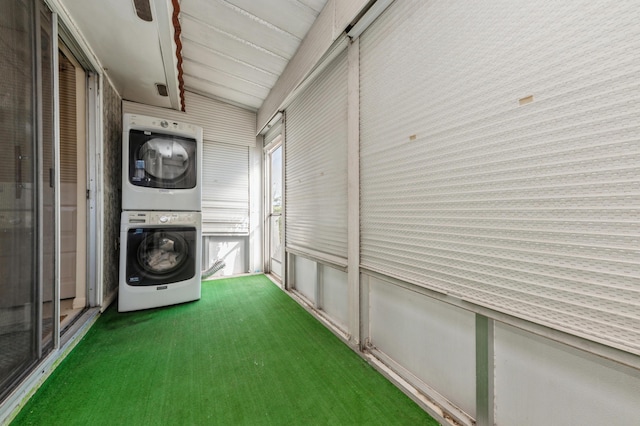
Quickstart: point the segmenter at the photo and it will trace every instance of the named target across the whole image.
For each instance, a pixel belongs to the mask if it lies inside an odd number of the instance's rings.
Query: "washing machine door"
[[[191,189],[197,185],[196,140],[179,136],[139,130],[129,130],[129,179],[132,185],[152,188],[169,189]]]
[[[193,278],[196,273],[195,267],[196,263],[195,257],[196,253],[196,227],[159,227],[157,228],[137,228],[129,229],[127,233],[127,255],[126,276],[127,284],[134,286],[146,286],[168,284]]]

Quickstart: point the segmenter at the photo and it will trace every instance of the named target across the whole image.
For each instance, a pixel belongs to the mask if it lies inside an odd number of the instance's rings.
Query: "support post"
[[[347,146],[347,164],[348,236],[348,314],[348,330],[350,343],[355,346],[360,344],[360,273],[359,266],[360,260],[359,256],[360,250],[360,212],[359,205],[360,201],[359,141],[359,39],[354,39],[348,46],[348,71],[347,124],[348,133]]]
[[[476,426],[494,426],[494,320],[488,318],[480,314],[476,314]]]

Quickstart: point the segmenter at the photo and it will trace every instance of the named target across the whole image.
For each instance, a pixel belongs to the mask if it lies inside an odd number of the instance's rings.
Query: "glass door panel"
[[[3,0],[0,4],[0,47],[3,53],[0,59],[0,145],[3,154],[0,160],[0,263],[0,401],[4,398],[25,375],[53,348],[55,320],[52,314],[46,314],[45,299],[54,294],[54,190],[52,186],[53,150],[53,104],[52,15],[41,0]]]
[[[0,257],[0,368],[0,397],[4,396],[13,382],[38,358],[37,289],[37,267],[36,201],[34,187],[36,171],[35,154],[36,104],[34,34],[34,14],[31,2],[13,1],[1,1],[0,6],[0,45],[3,53],[0,63],[0,144],[3,154],[0,169]]]
[[[282,277],[283,253],[282,204],[282,196],[283,192],[282,177],[282,146],[278,145],[269,152],[269,180],[270,182],[269,195],[269,266],[272,273],[280,278]]]
[[[42,287],[41,304],[42,308],[41,323],[42,355],[51,351],[54,345],[55,324],[53,319],[57,316],[53,302],[55,282],[55,211],[54,178],[54,135],[53,56],[52,21],[51,13],[45,5],[41,3],[40,26],[41,100],[41,141],[39,152],[40,161],[39,184],[40,235],[42,261],[40,270]]]

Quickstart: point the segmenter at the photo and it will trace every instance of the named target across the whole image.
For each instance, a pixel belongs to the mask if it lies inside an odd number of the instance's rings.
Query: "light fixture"
[[[153,18],[151,10],[150,1],[148,0],[133,0],[135,10],[138,17],[143,20],[147,22],[152,22]]]
[[[156,83],[156,87],[159,95],[165,97],[169,96],[168,95],[167,85],[160,83]]]

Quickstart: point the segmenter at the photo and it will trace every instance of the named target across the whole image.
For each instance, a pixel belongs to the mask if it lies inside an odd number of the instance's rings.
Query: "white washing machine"
[[[189,124],[135,114],[123,114],[122,210],[159,210],[201,211],[201,191],[203,131],[201,127]]]
[[[155,211],[123,211],[121,218],[120,247],[120,265],[118,307],[119,312],[138,310],[171,305],[201,299],[201,212]]]

